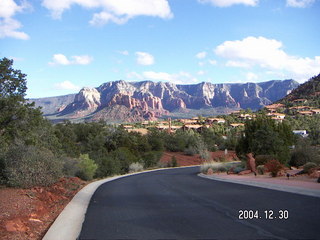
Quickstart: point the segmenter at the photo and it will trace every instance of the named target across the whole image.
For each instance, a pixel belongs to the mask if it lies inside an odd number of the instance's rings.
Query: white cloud
[[[306,80],[320,72],[320,56],[316,56],[312,59],[307,57],[305,58],[289,55],[284,51],[282,42],[273,39],[269,39],[262,37],[248,37],[242,40],[232,41],[227,41],[216,47],[214,51],[218,55],[227,59],[228,59],[226,66],[239,67],[251,67],[258,66],[265,69],[270,70],[285,71],[298,80]]]
[[[201,70],[196,73],[201,76],[205,74],[205,71]]]
[[[207,55],[207,52],[203,51],[204,52],[200,52],[196,54],[196,58],[200,59],[204,59]]]
[[[93,59],[93,58],[87,55],[79,56],[72,56],[70,61],[65,55],[61,54],[54,54],[53,57],[52,62],[49,62],[50,65],[87,65],[91,63]]]
[[[120,24],[124,24],[130,19],[126,16],[127,17],[118,17],[107,12],[102,12],[100,13],[95,13],[93,16],[92,20],[89,21],[90,24],[96,26],[101,26],[106,24],[110,22],[113,22],[120,25]]]
[[[220,7],[229,7],[233,5],[240,4],[246,5],[249,6],[256,6],[258,4],[259,0],[198,0],[198,2],[203,3],[210,3],[215,6]]]
[[[76,91],[80,90],[80,87],[76,85],[69,81],[65,81],[63,82],[57,83],[54,85],[56,89],[61,90],[72,90]]]
[[[126,55],[125,56],[129,55],[129,52],[126,50],[122,50],[124,51],[120,51],[118,52],[122,55]]]
[[[287,6],[292,7],[304,8],[312,5],[315,1],[316,0],[287,0]]]
[[[10,37],[18,39],[26,40],[30,38],[29,37],[26,33],[19,31],[18,31],[22,26],[22,24],[18,21],[13,18],[15,14],[21,12],[26,8],[28,8],[28,4],[24,2],[20,5],[18,5],[12,0],[1,0],[0,3],[0,38]]]
[[[153,65],[154,63],[154,58],[151,54],[144,52],[137,52],[135,53],[137,57],[137,63],[141,65]]]
[[[211,58],[208,62],[210,63],[208,64],[215,65],[217,64],[217,61],[212,59]]]
[[[74,5],[78,5],[85,8],[90,9],[103,9],[98,13],[94,14],[90,24],[95,25],[100,25],[105,24],[111,21],[118,24],[122,24],[128,21],[128,20],[137,16],[146,16],[159,17],[165,19],[171,18],[173,15],[169,5],[168,0],[43,0],[42,5],[51,11],[52,17],[57,19],[61,17],[64,11],[70,9]]]
[[[249,81],[256,81],[258,79],[258,75],[256,75],[256,74],[252,72],[248,72],[246,75],[246,79]]]
[[[74,64],[83,65],[87,65],[91,63],[93,59],[93,58],[87,55],[82,55],[84,56],[72,56],[73,61],[72,59],[71,63]]]
[[[188,72],[180,71],[179,73],[169,74],[171,73],[162,72],[146,71],[141,74],[139,74],[135,72],[128,73],[126,77],[137,80],[148,80],[159,81],[170,82],[174,83],[179,84],[193,83],[198,82],[198,79],[194,77],[189,73]]]
[[[247,62],[235,61],[227,61],[226,66],[230,67],[234,67],[249,68],[250,66],[250,64],[246,63]]]

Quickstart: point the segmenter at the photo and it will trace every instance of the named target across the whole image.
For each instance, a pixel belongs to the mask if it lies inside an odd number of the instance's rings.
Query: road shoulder
[[[255,179],[254,177],[246,178],[240,179],[242,178],[236,178],[229,175],[206,175],[202,173],[201,173],[197,176],[212,180],[227,182],[246,185],[257,187],[265,188],[275,190],[299,194],[316,197],[320,197],[320,184],[318,183],[309,183],[308,185],[299,183],[297,184],[288,185],[289,181],[288,179],[288,183],[283,182],[279,181],[274,181],[271,179]],[[284,181],[286,180],[281,180]]]

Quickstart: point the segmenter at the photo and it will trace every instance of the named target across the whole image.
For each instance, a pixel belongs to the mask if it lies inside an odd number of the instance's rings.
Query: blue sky
[[[204,82],[220,83],[259,82],[274,79],[293,79],[303,82],[320,72],[320,0],[22,0],[0,0],[0,57],[14,58],[14,67],[27,74],[28,85],[27,98],[62,95],[76,92],[84,86],[97,87],[104,82],[118,80],[138,81],[142,80],[167,81],[182,84]]]

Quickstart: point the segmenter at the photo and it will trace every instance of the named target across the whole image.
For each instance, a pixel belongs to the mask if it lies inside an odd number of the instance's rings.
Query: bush
[[[234,168],[233,171],[233,172],[237,174],[245,170],[246,170],[246,168],[242,166],[238,166]]]
[[[19,143],[12,145],[4,156],[4,175],[6,180],[6,184],[13,187],[17,187],[28,188],[36,186],[47,186],[55,182],[62,174],[62,164],[60,160],[56,158],[50,150],[33,146],[27,146],[22,143]]]
[[[178,165],[177,160],[175,156],[172,156],[171,159],[171,167],[177,167]]]
[[[203,173],[207,173],[207,172],[210,167],[213,171],[214,172],[224,172],[228,171],[232,168],[237,168],[233,165],[235,165],[235,163],[223,163],[211,161],[210,162],[206,162],[202,164],[201,163],[200,170]],[[236,164],[238,164],[237,162]]]
[[[81,154],[79,158],[79,165],[78,163],[79,170],[76,175],[83,180],[89,181],[87,180],[92,180],[96,171],[98,167],[98,165],[91,159],[90,159],[88,154]]]
[[[128,148],[124,147],[120,147],[111,153],[113,160],[118,162],[120,166],[120,174],[124,174],[129,172],[129,167],[131,163],[138,162],[139,160]]]
[[[199,154],[200,154],[200,157],[201,159],[210,160],[211,156],[209,151],[205,150],[201,150]]]
[[[319,165],[320,163],[320,156],[318,147],[312,146],[311,146],[309,141],[306,139],[299,138],[297,141],[296,148],[292,153],[289,161],[289,165],[291,166],[295,166],[297,167],[302,166],[308,162],[313,162]]]
[[[269,161],[275,159],[275,156],[273,155],[257,155],[255,158],[256,166],[260,165],[264,165]]]
[[[77,173],[78,172],[80,171],[79,164],[79,159],[75,158],[68,157],[64,157],[63,159],[62,157],[63,167],[62,171],[64,176],[71,177],[75,177]]]
[[[265,171],[265,169],[264,165],[258,165],[256,168],[259,175],[264,175]]]
[[[122,173],[121,172],[121,166],[119,161],[115,161],[113,157],[109,155],[106,155],[100,159],[100,163],[96,173],[96,176],[101,178],[118,174]]]
[[[149,151],[151,152],[146,152],[146,153],[142,155],[142,159],[145,168],[148,168],[156,166],[160,159],[161,159],[163,152],[155,151]]]
[[[292,166],[298,167],[302,166],[308,162],[310,160],[307,153],[305,151],[301,150],[295,150],[291,155],[290,162],[289,160],[289,165]]]
[[[316,164],[312,162],[307,162],[303,167],[304,172],[310,174],[310,170],[317,167],[317,164]]]
[[[184,152],[186,155],[193,156],[198,153],[197,149],[194,147],[190,147],[192,146],[189,147],[185,149],[184,148]]]
[[[129,169],[129,173],[138,172],[143,170],[144,169],[142,164],[137,162],[135,163],[130,164]]]
[[[283,166],[279,161],[275,160],[271,160],[269,161],[265,164],[265,168],[270,172],[272,177],[276,177],[278,174],[278,173],[282,168],[283,170]]]

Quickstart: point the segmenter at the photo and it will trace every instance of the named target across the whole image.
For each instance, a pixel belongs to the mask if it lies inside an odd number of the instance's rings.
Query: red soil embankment
[[[61,178],[58,182],[48,187],[37,187],[30,189],[4,188],[0,189],[0,240],[22,240],[26,239],[31,240],[35,240],[42,239],[47,230],[56,218],[73,197],[86,183],[78,178]]]
[[[174,156],[177,160],[178,166],[186,166],[199,165],[208,160],[202,159],[200,158],[199,154],[192,156],[185,155],[183,152],[165,152],[160,160],[160,162],[166,165],[171,162],[172,157]],[[228,151],[228,153],[226,156],[224,151],[218,151],[214,152],[210,152],[211,158],[213,160],[219,161],[219,158],[224,158],[224,157],[228,160],[238,159],[237,158],[235,152],[236,151]]]

